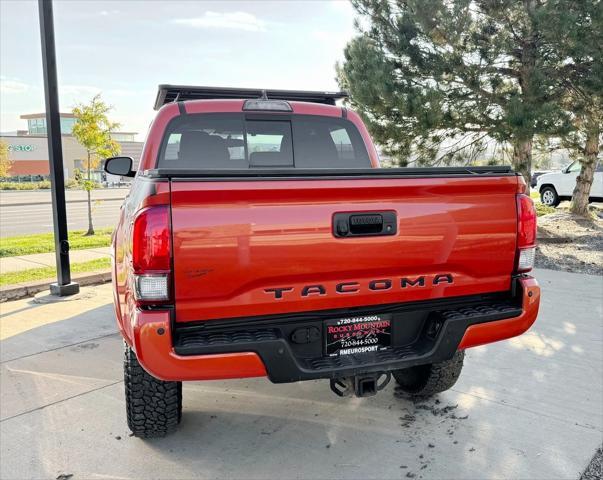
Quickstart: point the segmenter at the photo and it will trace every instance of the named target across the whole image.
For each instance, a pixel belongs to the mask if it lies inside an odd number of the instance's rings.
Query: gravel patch
[[[596,275],[603,275],[603,219],[591,220],[561,211],[538,218],[538,244],[535,262],[535,267]]]
[[[581,474],[580,480],[601,480],[603,477],[603,452],[602,448],[599,448],[588,466],[585,471]]]

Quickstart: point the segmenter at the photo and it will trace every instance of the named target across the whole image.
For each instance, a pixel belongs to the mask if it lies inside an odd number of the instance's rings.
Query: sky
[[[143,140],[154,113],[152,108],[158,85],[164,83],[215,86],[323,90],[336,90],[335,63],[343,58],[343,47],[354,35],[354,11],[347,0],[197,1],[98,1],[54,0],[54,11],[60,111],[67,112],[78,103],[87,102],[98,92],[112,106],[111,119],[121,124],[120,130],[139,132],[137,139]],[[22,114],[44,112],[44,94],[37,0],[0,0],[0,133],[26,128],[26,121],[19,118]]]

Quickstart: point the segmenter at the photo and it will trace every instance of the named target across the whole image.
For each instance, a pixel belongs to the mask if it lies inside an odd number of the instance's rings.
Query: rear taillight
[[[518,194],[516,198],[517,202],[517,259],[516,270],[518,273],[530,271],[534,265],[537,225],[537,216],[533,201],[528,195],[522,194]]]
[[[171,268],[171,247],[169,207],[164,205],[150,207],[142,210],[136,216],[133,227],[132,258],[136,295],[136,299],[145,302],[170,300],[169,276]]]
[[[136,299],[142,301],[148,302],[153,301],[165,301],[169,300],[169,274],[149,274],[147,275],[134,275],[135,283]]]

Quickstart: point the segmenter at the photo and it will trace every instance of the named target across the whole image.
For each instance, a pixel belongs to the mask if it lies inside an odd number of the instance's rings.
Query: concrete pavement
[[[25,255],[12,257],[4,257],[0,258],[0,274],[50,266],[53,267],[56,265],[56,257],[54,252],[45,253]],[[111,247],[99,247],[90,249],[72,250],[69,253],[71,263],[76,263],[85,262],[101,258],[110,257]]]
[[[468,350],[463,376],[454,388],[431,401],[417,404],[395,397],[393,385],[371,399],[341,399],[330,393],[326,380],[275,386],[265,379],[186,383],[184,387],[184,410],[182,428],[165,439],[145,441],[129,436],[125,421],[121,364],[122,346],[113,321],[110,284],[85,290],[86,299],[39,306],[27,299],[0,305],[0,380],[0,478],[55,478],[61,474],[73,474],[73,478],[452,478],[520,478],[525,479],[578,478],[603,438],[603,385],[602,278],[544,270],[535,272],[543,288],[542,313],[531,331],[517,339]]]

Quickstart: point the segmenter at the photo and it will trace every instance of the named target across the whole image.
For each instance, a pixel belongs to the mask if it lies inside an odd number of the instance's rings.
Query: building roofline
[[[42,134],[20,135],[9,132],[5,133],[0,133],[0,138],[8,138],[23,139],[25,140],[29,138],[47,138],[47,135]],[[143,141],[131,140],[117,140],[117,142],[121,144],[125,143],[138,144],[143,144]],[[73,135],[67,134],[61,134],[62,137],[75,138]]]
[[[26,134],[22,135],[10,134],[0,134],[1,139],[2,138],[17,138],[21,139],[36,138],[47,138],[47,135],[43,134]],[[72,135],[66,134],[61,134],[62,137],[72,137]]]

